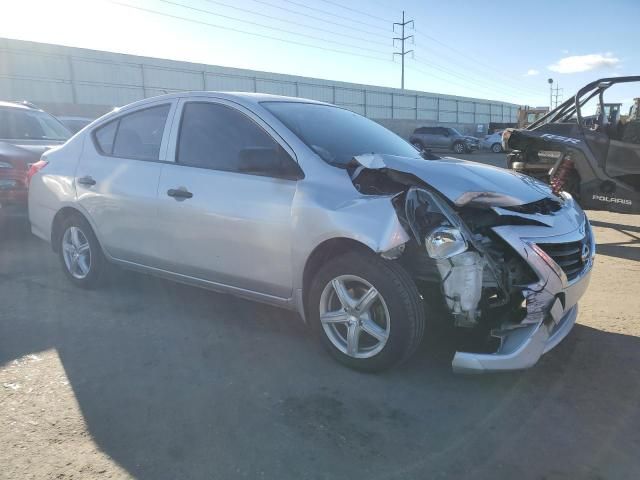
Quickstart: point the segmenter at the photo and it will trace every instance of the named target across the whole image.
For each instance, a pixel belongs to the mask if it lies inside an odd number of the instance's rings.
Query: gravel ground
[[[44,243],[27,234],[4,234],[0,248],[0,479],[89,479],[112,478],[173,479],[291,478],[296,479],[518,478],[525,479],[627,479],[640,477],[640,300],[640,217],[591,212],[598,243],[597,265],[573,333],[529,371],[472,377],[452,375],[449,365],[454,351],[450,340],[439,331],[430,331],[418,355],[407,366],[379,375],[363,375],[338,366],[316,344],[296,316],[280,310],[131,273],[117,273],[103,290],[88,292],[75,289],[64,279],[58,260]]]

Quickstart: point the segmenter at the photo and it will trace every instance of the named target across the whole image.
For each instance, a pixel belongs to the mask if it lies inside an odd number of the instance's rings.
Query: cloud
[[[535,76],[539,74],[540,73],[539,70],[533,69],[529,69],[525,74],[524,76]]]
[[[611,53],[608,52],[604,54],[592,54],[577,56],[570,56],[562,58],[555,63],[548,66],[548,69],[560,73],[576,73],[589,71],[602,68],[614,67],[620,63],[620,59],[616,57]]]

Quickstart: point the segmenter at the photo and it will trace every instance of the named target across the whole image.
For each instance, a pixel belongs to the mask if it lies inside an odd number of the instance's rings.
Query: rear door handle
[[[85,186],[92,186],[96,184],[96,181],[90,176],[85,176],[78,179],[77,182],[78,183]]]
[[[193,197],[193,194],[187,190],[183,188],[178,188],[180,189],[170,189],[167,191],[167,195],[176,199],[188,199]]]

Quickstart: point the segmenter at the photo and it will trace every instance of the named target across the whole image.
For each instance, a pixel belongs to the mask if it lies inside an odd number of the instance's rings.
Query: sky
[[[533,106],[549,104],[549,77],[561,88],[564,100],[586,83],[601,77],[640,74],[640,51],[637,38],[640,0],[539,0],[533,1],[407,0],[18,0],[4,0],[0,20],[0,36],[12,38],[139,55],[391,87],[400,87],[401,65],[397,54],[401,45],[393,37],[400,37],[400,30],[393,31],[393,22],[401,22],[403,9],[407,20],[414,20],[406,29],[406,49],[414,52],[406,55],[405,88],[415,90],[498,100]],[[640,92],[629,86],[612,88],[608,101],[623,101],[625,110]]]

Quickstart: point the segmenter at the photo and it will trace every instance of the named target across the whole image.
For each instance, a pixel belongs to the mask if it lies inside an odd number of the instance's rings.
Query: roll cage
[[[576,94],[524,129],[527,130],[535,130],[548,123],[567,122],[575,113],[579,129],[584,131],[584,124],[581,109],[584,105],[594,97],[599,96],[599,102],[601,106],[604,104],[604,93],[607,89],[616,84],[625,83],[640,82],[640,76],[627,76],[623,77],[617,77],[603,78],[590,83],[580,89]],[[600,108],[600,116],[605,115],[604,108]]]

